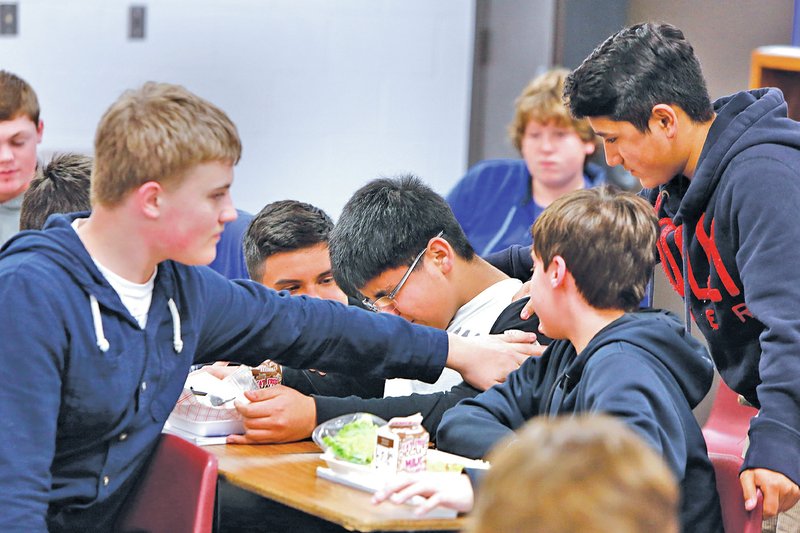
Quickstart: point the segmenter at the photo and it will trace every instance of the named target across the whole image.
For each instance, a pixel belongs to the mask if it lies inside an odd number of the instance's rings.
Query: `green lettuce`
[[[364,417],[345,424],[335,435],[325,435],[322,440],[337,458],[357,464],[371,464],[376,444],[377,426],[373,424],[372,420]]]

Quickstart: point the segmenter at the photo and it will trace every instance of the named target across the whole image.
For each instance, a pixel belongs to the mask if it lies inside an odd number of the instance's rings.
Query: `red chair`
[[[736,455],[741,456],[749,427],[750,419],[757,413],[757,409],[739,404],[738,395],[720,379],[719,387],[708,418],[702,430],[706,443],[708,452]]]
[[[126,532],[173,533],[177,532],[196,533],[207,533],[213,531],[216,512],[217,459],[214,455],[175,435],[162,434],[158,445],[138,487],[127,504],[116,530]]]
[[[762,529],[762,513],[763,509],[762,494],[758,490],[758,502],[756,508],[749,512],[745,510],[743,492],[739,480],[739,473],[743,460],[739,455],[735,455],[720,453],[708,453],[715,471],[716,481],[722,512],[725,533],[760,533]]]

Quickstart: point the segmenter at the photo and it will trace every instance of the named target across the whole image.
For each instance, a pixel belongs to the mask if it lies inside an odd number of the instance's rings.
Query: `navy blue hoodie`
[[[800,200],[800,123],[787,119],[787,106],[779,89],[761,89],[738,93],[715,102],[716,117],[709,132],[691,181],[680,175],[659,189],[645,192],[657,209],[662,229],[658,250],[668,279],[682,296],[689,294],[686,303],[708,342],[715,363],[726,384],[761,409],[750,423],[750,445],[743,468],[765,468],[780,472],[800,485],[800,281],[800,229],[795,216]]]
[[[324,300],[289,296],[248,281],[230,282],[206,267],[190,267],[169,261],[159,264],[146,326],[142,330],[96,267],[66,217],[51,218],[45,231],[24,231],[7,243],[0,254],[0,297],[3,313],[0,323],[0,364],[5,370],[0,399],[0,531],[108,531],[159,436],[161,430],[180,393],[191,363],[219,358],[257,364],[268,354],[276,361],[296,367],[421,379],[433,382],[441,372],[447,353],[446,332],[412,325],[400,317],[372,313]]]
[[[685,532],[722,532],[722,522],[713,469],[706,452],[705,442],[692,411],[709,390],[713,377],[713,366],[704,347],[687,333],[677,319],[665,311],[645,311],[626,314],[600,330],[580,354],[567,340],[555,340],[540,358],[530,358],[504,382],[473,398],[464,400],[444,414],[437,433],[438,448],[473,458],[484,457],[492,446],[536,415],[552,416],[571,413],[602,412],[619,418],[662,455],[680,483],[681,493],[680,519]]]

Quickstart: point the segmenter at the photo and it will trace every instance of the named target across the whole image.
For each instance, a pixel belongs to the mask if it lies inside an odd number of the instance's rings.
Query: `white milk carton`
[[[392,419],[386,424],[380,427],[377,432],[375,452],[373,462],[374,467],[383,473],[391,475],[403,472],[418,472],[426,470],[426,457],[429,441],[429,435],[422,425],[422,415],[418,413],[409,417],[397,417]]]

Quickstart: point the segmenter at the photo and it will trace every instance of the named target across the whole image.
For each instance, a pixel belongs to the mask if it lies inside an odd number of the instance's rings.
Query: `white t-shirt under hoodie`
[[[506,279],[490,286],[460,308],[455,315],[447,329],[449,333],[466,337],[489,334],[494,323],[505,308],[512,303],[514,295],[521,289],[522,281],[515,279]],[[384,396],[403,396],[415,393],[426,394],[449,390],[464,380],[456,370],[445,368],[437,381],[431,384],[415,380],[401,379],[392,379],[386,381]]]

